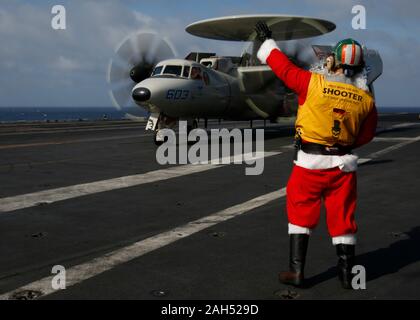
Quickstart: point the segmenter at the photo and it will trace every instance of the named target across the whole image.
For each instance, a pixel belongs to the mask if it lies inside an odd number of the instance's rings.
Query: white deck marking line
[[[369,158],[362,158],[358,159],[358,164],[360,165],[371,161],[390,152],[397,150],[410,144],[415,142],[420,141],[420,136],[418,136],[414,138],[410,138],[409,140],[402,140],[404,141],[381,150],[373,153],[367,156]]]
[[[91,278],[122,264],[170,244],[180,239],[185,238],[217,224],[228,220],[262,206],[270,202],[283,197],[286,195],[286,187],[282,189],[266,194],[215,213],[206,217],[190,222],[184,225],[163,233],[156,235],[109,253],[85,263],[80,264],[67,269],[66,274],[66,284],[67,288]],[[6,300],[18,293],[27,290],[40,291],[44,297],[55,292],[51,285],[54,274],[33,282],[9,292],[0,295],[0,300]],[[407,141],[396,145],[391,149],[387,148],[370,155],[371,158],[360,158],[358,163],[363,163],[371,161],[374,155],[378,154],[382,155],[402,147],[406,145],[420,140],[420,136],[413,141]]]
[[[12,144],[0,145],[0,150],[9,149],[23,148],[34,147],[38,147],[54,145],[59,145],[79,143],[97,142],[117,140],[136,138],[153,137],[152,133],[138,133],[140,134],[123,135],[108,137],[92,138],[76,139],[57,141],[53,141],[37,142],[21,144]],[[173,130],[176,132],[177,134],[177,130]],[[202,141],[208,141],[207,140]]]
[[[226,164],[215,165],[216,164],[202,164],[196,165],[192,164],[173,167],[130,176],[126,176],[110,179],[81,184],[53,189],[46,190],[33,193],[8,197],[0,199],[0,213],[8,212],[31,207],[42,204],[50,204],[56,202],[108,191],[131,187],[140,185],[169,179],[206,171],[224,166]],[[256,158],[267,157],[281,154],[281,152],[265,152],[264,155]],[[223,158],[219,160],[223,161]]]
[[[54,145],[59,145],[79,143],[96,142],[116,140],[134,138],[152,137],[153,135],[150,131],[145,133],[134,134],[128,135],[123,135],[110,137],[94,138],[76,139],[57,141],[50,141],[29,143],[19,144],[12,144],[0,145],[0,150],[9,149],[23,148],[34,147],[38,147]],[[76,131],[66,131],[44,132],[36,132],[14,133],[0,134],[0,136],[7,135],[31,134],[46,133],[59,133],[82,132],[83,131]],[[108,128],[101,130],[83,130],[86,131],[101,131],[112,130],[112,128]],[[178,134],[178,128],[172,129]],[[136,129],[139,127],[130,127],[131,128]],[[209,127],[207,131],[214,128]],[[230,129],[229,127],[225,127],[223,128]],[[236,128],[238,127],[232,126],[232,128]],[[123,129],[128,129],[127,127]],[[207,141],[206,139],[202,141]],[[238,128],[241,129],[245,128]]]
[[[393,129],[408,128],[410,127],[417,126],[420,124],[411,122],[405,122],[407,123],[402,123],[393,125],[389,128]]]
[[[16,132],[8,132],[0,133],[0,136],[12,136],[40,134],[63,133],[79,133],[97,131],[121,130],[138,129],[145,125],[146,122],[141,122],[138,127],[134,124],[130,125],[122,125],[96,126],[77,127],[69,128],[59,128],[44,130],[41,129],[37,130]]]
[[[187,237],[205,229],[243,214],[277,199],[284,197],[286,194],[286,187],[282,189],[266,194],[200,219],[188,223],[182,226],[135,243],[109,253],[85,263],[71,267],[66,272],[67,287],[77,284],[111,269],[121,264],[125,263],[157,249],[170,244],[180,239]],[[0,295],[0,300],[6,300],[10,298],[15,294],[25,290],[32,290],[41,292],[43,297],[56,291],[51,286],[53,276],[49,276],[33,282],[9,292]],[[360,158],[358,163],[365,163],[370,161],[374,158],[405,146],[420,140],[420,135],[413,140],[403,142],[370,155],[371,158]],[[196,167],[210,166],[212,165],[201,165]],[[189,167],[189,165],[182,167]]]
[[[413,139],[406,141],[401,142],[395,145],[388,147],[377,152],[375,152],[369,155],[370,158],[377,158],[388,153],[396,150],[418,141],[420,141],[420,136],[418,136]]]
[[[240,204],[222,210],[210,215],[188,223],[184,225],[137,242],[131,245],[116,250],[87,262],[71,267],[66,270],[66,286],[67,288],[112,269],[117,266],[142,256],[148,253],[168,245],[180,239],[185,238],[217,224],[234,218],[255,209],[265,205],[286,195],[286,187],[282,189],[257,197]],[[5,300],[10,299],[13,295],[26,290],[31,290],[41,292],[43,297],[57,291],[52,288],[52,280],[55,275],[52,275],[33,282],[9,292],[0,295],[0,300]]]
[[[53,164],[59,163],[68,162],[70,159],[61,159],[61,160],[42,161],[38,161],[22,163],[10,164],[12,163],[6,164],[0,164],[0,169],[3,168],[10,168],[8,169],[23,167],[27,167],[44,165]],[[71,160],[75,160],[73,159],[71,159]]]
[[[367,158],[359,158],[357,162],[359,166],[360,165],[366,163],[372,160],[373,159]]]
[[[89,125],[76,127],[51,128],[43,131],[42,128],[36,128],[31,131],[13,132],[0,132],[0,136],[21,135],[43,134],[58,133],[71,133],[76,132],[80,133],[94,131],[120,130],[136,129],[143,128],[148,121],[137,121],[137,122],[129,124],[104,125],[90,126]],[[220,125],[216,124],[218,122],[208,123],[208,129],[217,128],[225,128],[226,124],[233,128],[240,126],[239,128],[245,128],[248,126],[243,122],[233,122],[224,122]],[[267,129],[269,126],[267,124]],[[149,134],[152,135],[152,132]]]
[[[136,138],[140,138],[148,136],[152,136],[149,134],[135,134],[131,135],[126,135],[110,137],[94,138],[78,139],[58,141],[38,142],[23,144],[0,145],[0,150],[7,149],[25,148],[30,147],[34,147],[54,145],[58,145],[78,143],[96,142],[127,139]]]
[[[417,138],[415,137],[376,137],[372,140],[375,142],[388,142],[409,141],[413,141]]]
[[[413,127],[418,126],[420,125],[419,123],[407,122],[408,123],[403,123],[392,125],[393,126],[381,128],[376,131],[376,134],[386,132],[392,131],[397,129],[401,129]]]

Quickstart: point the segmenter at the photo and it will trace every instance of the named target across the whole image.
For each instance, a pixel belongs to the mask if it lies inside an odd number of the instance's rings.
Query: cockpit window
[[[178,76],[180,76],[182,71],[182,66],[171,65],[167,65],[164,70],[163,74],[170,74]]]
[[[184,66],[183,75],[183,77],[188,78],[189,76],[190,71],[190,67],[188,66]]]
[[[163,67],[164,66],[159,66],[155,68],[152,73],[152,76],[160,75],[162,71]]]
[[[206,61],[202,62],[203,65],[209,68],[212,68],[213,66],[213,65],[212,61]]]

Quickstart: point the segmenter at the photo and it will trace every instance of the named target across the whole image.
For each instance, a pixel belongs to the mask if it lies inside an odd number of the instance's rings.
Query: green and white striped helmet
[[[349,39],[345,39],[338,42],[334,48],[333,52],[335,56],[336,66],[343,65],[345,66],[356,67],[363,65],[363,50],[361,45],[356,41],[350,38]]]

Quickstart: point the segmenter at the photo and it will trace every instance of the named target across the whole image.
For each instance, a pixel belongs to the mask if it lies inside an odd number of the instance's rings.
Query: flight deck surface
[[[348,291],[341,289],[335,273],[336,255],[326,230],[324,214],[310,241],[306,269],[308,289],[290,288],[278,282],[277,273],[288,266],[288,241],[284,191],[292,166],[292,128],[269,124],[265,132],[265,166],[263,174],[256,176],[245,176],[245,165],[206,166],[197,171],[197,166],[161,166],[156,161],[156,148],[151,134],[144,132],[144,123],[124,122],[61,123],[1,125],[0,130],[0,294],[2,299],[32,297],[48,299],[287,299],[287,289],[295,299],[419,299],[420,269],[420,173],[420,122],[417,114],[384,114],[380,116],[377,138],[373,142],[357,150],[362,162],[358,171],[358,206],[356,218],[359,227],[357,253],[357,263],[365,267],[367,276],[366,290]],[[67,272],[67,289],[55,291],[51,289],[51,270],[54,265],[63,265]],[[234,122],[223,122],[211,126],[233,128]],[[263,122],[254,122],[254,128],[260,128]]]

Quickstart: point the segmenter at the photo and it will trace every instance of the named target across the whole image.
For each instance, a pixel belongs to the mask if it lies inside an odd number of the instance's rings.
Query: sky
[[[109,61],[114,58],[116,49],[123,39],[134,32],[143,31],[154,31],[172,43],[181,59],[192,51],[215,52],[219,55],[240,55],[246,44],[202,39],[185,33],[185,27],[198,20],[240,14],[281,14],[309,16],[329,20],[337,25],[336,31],[311,39],[311,43],[332,45],[341,39],[352,37],[368,47],[380,51],[384,64],[384,73],[375,83],[377,106],[420,106],[420,81],[417,74],[420,70],[420,14],[420,2],[413,0],[373,0],[369,1],[335,0],[260,0],[256,1],[238,0],[185,0],[181,1],[165,0],[60,0],[44,1],[0,0],[0,107],[29,106],[112,106],[108,92],[107,73]],[[53,5],[63,5],[66,9],[66,30],[54,30],[51,26]],[[351,22],[353,18],[352,7],[360,4],[366,7],[366,30],[353,30]]]

